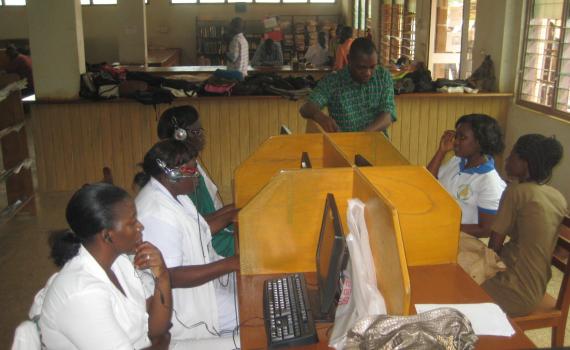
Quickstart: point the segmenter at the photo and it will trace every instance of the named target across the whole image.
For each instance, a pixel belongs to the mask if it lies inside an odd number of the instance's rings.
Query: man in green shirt
[[[300,114],[305,118],[313,120],[322,126],[326,132],[348,131],[385,131],[396,119],[393,89],[393,83],[390,73],[381,67],[377,66],[378,58],[377,50],[371,40],[363,38],[357,38],[352,44],[349,52],[348,66],[337,72],[328,75],[320,81],[300,110]],[[321,110],[324,106],[328,107],[329,116]]]

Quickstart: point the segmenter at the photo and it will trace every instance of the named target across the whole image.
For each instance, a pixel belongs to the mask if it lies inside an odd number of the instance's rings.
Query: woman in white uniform
[[[239,270],[239,258],[235,256],[224,259],[217,255],[211,244],[212,236],[209,224],[200,214],[188,196],[196,188],[200,174],[196,163],[197,151],[188,143],[171,139],[158,142],[146,154],[142,164],[143,172],[134,177],[141,189],[135,200],[140,221],[145,225],[144,238],[158,247],[161,251],[169,270],[173,288],[174,310],[171,333],[173,342],[180,342],[191,339],[201,339],[233,334],[238,319],[234,285],[230,273]]]
[[[47,286],[37,296],[32,310],[40,310],[39,321],[42,342],[47,349],[167,349],[170,341],[169,332],[172,300],[169,275],[159,250],[149,243],[142,241],[142,226],[138,220],[134,202],[124,190],[112,185],[100,183],[85,186],[75,193],[69,202],[66,211],[67,220],[72,231],[58,232],[51,237],[52,257],[58,266],[63,266],[60,272],[50,279]],[[144,287],[142,275],[152,274],[154,281]],[[134,254],[134,261],[130,260],[125,254]]]
[[[465,115],[458,119],[455,125],[456,129],[445,131],[441,139],[439,148],[427,167],[430,172],[435,176],[460,206],[462,211],[461,231],[476,237],[489,237],[491,224],[499,206],[499,201],[506,185],[499,175],[496,170],[493,156],[501,153],[504,148],[502,131],[496,120],[487,115],[481,114]],[[442,165],[445,155],[453,150],[455,154],[446,164]]]

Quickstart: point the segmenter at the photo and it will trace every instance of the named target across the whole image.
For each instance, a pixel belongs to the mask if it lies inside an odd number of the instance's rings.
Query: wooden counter
[[[32,128],[37,157],[38,185],[40,191],[66,191],[75,190],[85,183],[101,180],[101,169],[105,166],[111,167],[117,185],[130,189],[134,174],[139,170],[136,164],[141,162],[145,153],[157,139],[156,132],[157,119],[164,110],[175,105],[191,104],[199,110],[206,133],[207,144],[202,156],[203,163],[218,186],[225,201],[231,201],[233,172],[269,136],[278,135],[280,124],[286,124],[295,133],[304,133],[307,121],[299,116],[298,110],[304,101],[289,101],[277,96],[248,96],[242,97],[211,97],[178,99],[171,105],[146,106],[132,100],[60,102],[45,103],[39,102],[32,104]],[[513,94],[410,94],[396,96],[398,121],[390,129],[393,144],[412,164],[425,165],[431,158],[436,149],[443,131],[454,127],[455,121],[462,115],[470,113],[486,113],[498,119],[502,127],[506,126],[507,111]]]
[[[181,56],[181,48],[149,48],[148,51],[148,63],[149,67],[168,67],[177,66],[180,64]]]

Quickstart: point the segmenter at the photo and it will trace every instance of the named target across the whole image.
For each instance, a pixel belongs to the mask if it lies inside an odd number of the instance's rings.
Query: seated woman
[[[172,299],[169,275],[159,250],[149,243],[141,241],[143,227],[138,220],[134,202],[125,190],[109,184],[100,183],[85,186],[75,193],[69,202],[66,211],[67,221],[72,231],[58,232],[50,240],[52,247],[51,255],[58,266],[63,266],[60,272],[50,278],[46,287],[37,296],[32,310],[39,310],[39,327],[43,344],[49,349],[167,349],[170,338],[168,332],[170,325]],[[143,276],[151,274],[135,269],[149,269],[154,277],[154,290],[143,287]],[[135,254],[133,263],[125,254]]]
[[[138,174],[135,179],[142,188],[135,199],[139,220],[145,225],[144,238],[158,247],[163,255],[170,274],[173,289],[174,311],[171,333],[173,342],[180,342],[184,340],[206,338],[223,334],[231,335],[237,324],[237,304],[231,272],[239,270],[239,260],[237,256],[221,259],[212,248],[211,243],[213,229],[201,215],[188,197],[196,188],[200,174],[197,167],[197,151],[185,142],[170,139],[158,142],[146,154],[142,164],[143,172]]]
[[[329,64],[330,59],[327,46],[326,33],[324,32],[318,32],[318,41],[314,44],[309,47],[304,57],[306,61],[316,67],[320,67]]]
[[[225,257],[233,256],[235,253],[234,228],[230,221],[234,217],[236,210],[233,204],[223,206],[217,187],[210,178],[197,158],[197,165],[200,175],[196,189],[189,196],[201,215],[204,217],[212,229],[213,234],[212,245],[218,254]],[[184,105],[170,108],[163,112],[158,123],[157,131],[159,139],[175,139],[190,143],[200,154],[205,146],[205,139],[204,130],[201,125],[198,112],[195,108],[189,105]]]
[[[279,66],[283,65],[283,56],[281,47],[280,43],[276,43],[271,39],[267,38],[258,47],[251,62],[251,66]]]
[[[442,136],[438,150],[428,165],[428,169],[440,182],[459,204],[462,211],[461,230],[476,237],[488,237],[490,233],[490,226],[498,208],[500,197],[506,185],[497,172],[495,168],[493,156],[502,152],[504,148],[501,130],[496,120],[484,114],[465,115],[458,119],[455,125],[455,131],[449,130]],[[453,149],[455,156],[442,166],[445,155]]]
[[[497,252],[507,267],[506,271],[497,273],[494,277],[484,282],[482,286],[485,290],[509,316],[514,317],[527,315],[533,311],[542,300],[546,290],[546,286],[551,277],[551,258],[557,241],[560,224],[567,213],[567,204],[563,195],[555,189],[545,184],[551,177],[553,167],[559,163],[563,154],[562,146],[557,140],[536,134],[520,136],[506,162],[506,170],[508,177],[516,181],[509,185],[503,194],[498,212],[492,226],[492,233],[488,246]],[[503,247],[502,245],[506,236],[511,238]]]

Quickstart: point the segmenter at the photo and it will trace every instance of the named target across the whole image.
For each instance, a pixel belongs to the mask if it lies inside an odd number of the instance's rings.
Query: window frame
[[[6,0],[0,0],[0,7],[23,7],[27,6],[27,0],[24,0],[24,4],[23,5],[17,4],[6,4]]]
[[[302,0],[305,2],[291,2],[293,3],[286,2],[282,2],[285,0],[280,0],[277,2],[268,3],[262,2],[257,2],[257,0],[253,0],[245,4],[250,4],[255,5],[253,4],[266,5],[331,5],[336,4],[338,0],[331,0],[331,2],[312,2],[312,0]],[[223,0],[223,2],[215,3],[202,3],[201,0],[194,0],[197,2],[179,3],[172,3],[172,0],[169,0],[170,5],[176,6],[183,5],[221,5],[236,4],[240,2],[228,2],[228,0]]]
[[[561,74],[562,58],[564,47],[564,41],[566,34],[566,23],[570,18],[569,10],[570,12],[570,0],[563,0],[563,4],[561,20],[560,37],[558,44],[559,46],[559,54],[556,58],[556,75],[553,88],[554,90],[553,98],[550,106],[548,106],[521,99],[524,79],[525,63],[527,48],[529,40],[528,39],[530,28],[530,21],[535,0],[529,0],[526,4],[524,19],[524,30],[522,50],[520,54],[519,68],[517,73],[516,100],[516,104],[538,112],[557,117],[565,120],[570,121],[570,112],[565,112],[556,108],[557,104],[559,92],[559,86]]]

